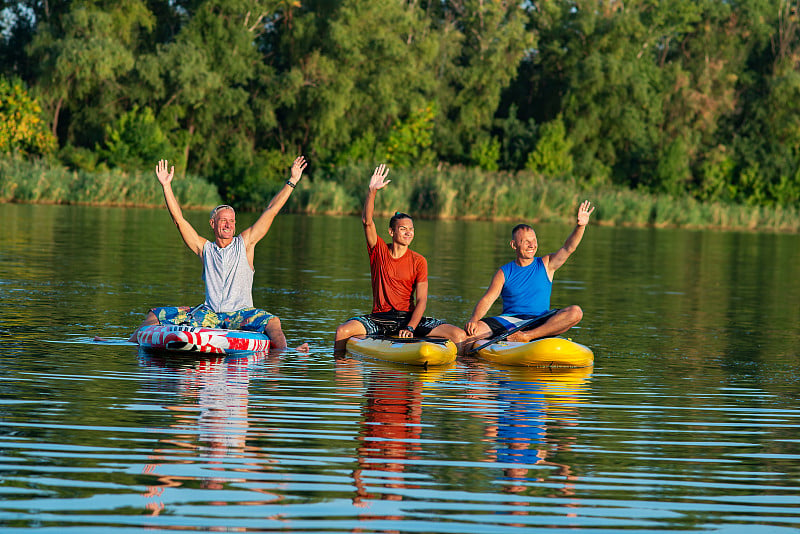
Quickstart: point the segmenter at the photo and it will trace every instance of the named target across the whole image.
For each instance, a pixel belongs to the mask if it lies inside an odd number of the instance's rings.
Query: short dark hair
[[[522,223],[517,225],[512,229],[511,236],[513,241],[514,240],[517,232],[521,230],[534,230],[531,226],[527,224]]]
[[[390,220],[389,225],[390,228],[395,229],[398,220],[407,218],[413,221],[413,218],[409,215],[405,213],[397,211]]]

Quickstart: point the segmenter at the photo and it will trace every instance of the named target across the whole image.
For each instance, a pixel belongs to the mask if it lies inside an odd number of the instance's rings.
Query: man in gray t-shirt
[[[187,306],[153,308],[148,314],[142,326],[160,324],[186,324],[198,326],[261,331],[268,335],[273,349],[286,349],[286,340],[282,331],[279,318],[253,306],[252,294],[254,251],[256,245],[267,233],[275,217],[288,199],[307,165],[305,158],[299,155],[292,165],[290,178],[276,195],[254,224],[236,236],[235,231],[235,211],[230,205],[217,206],[210,214],[210,225],[214,233],[214,240],[210,241],[199,235],[184,216],[171,187],[174,170],[166,160],[159,161],[156,170],[156,175],[162,186],[167,208],[184,242],[191,251],[198,255],[203,263],[203,278],[206,288],[205,303],[193,308]]]

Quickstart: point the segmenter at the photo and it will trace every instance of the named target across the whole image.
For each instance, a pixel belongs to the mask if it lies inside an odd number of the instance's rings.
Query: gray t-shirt
[[[204,245],[202,258],[203,266],[203,279],[205,283],[206,291],[205,304],[216,312],[233,312],[246,308],[253,308],[252,289],[254,272],[249,265],[243,238],[238,234],[227,247],[221,248],[214,242],[208,240]]]

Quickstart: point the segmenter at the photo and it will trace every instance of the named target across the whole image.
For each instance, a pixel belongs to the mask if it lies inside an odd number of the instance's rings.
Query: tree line
[[[0,13],[0,153],[48,157],[55,163],[82,170],[151,168],[155,160],[168,156],[184,172],[209,178],[227,199],[243,200],[267,178],[282,182],[293,157],[302,152],[328,177],[353,163],[386,161],[393,168],[460,166],[491,171],[527,171],[552,178],[567,176],[580,182],[757,206],[796,205],[800,199],[800,0],[522,0],[25,0],[3,3]]]

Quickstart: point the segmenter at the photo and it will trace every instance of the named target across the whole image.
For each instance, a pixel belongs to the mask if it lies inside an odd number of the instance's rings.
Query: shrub
[[[17,79],[10,80],[4,77],[0,77],[0,154],[7,154],[15,153],[25,155],[33,155],[48,156],[54,153],[57,147],[57,141],[41,116],[42,111],[38,102],[29,96],[21,80]]]

